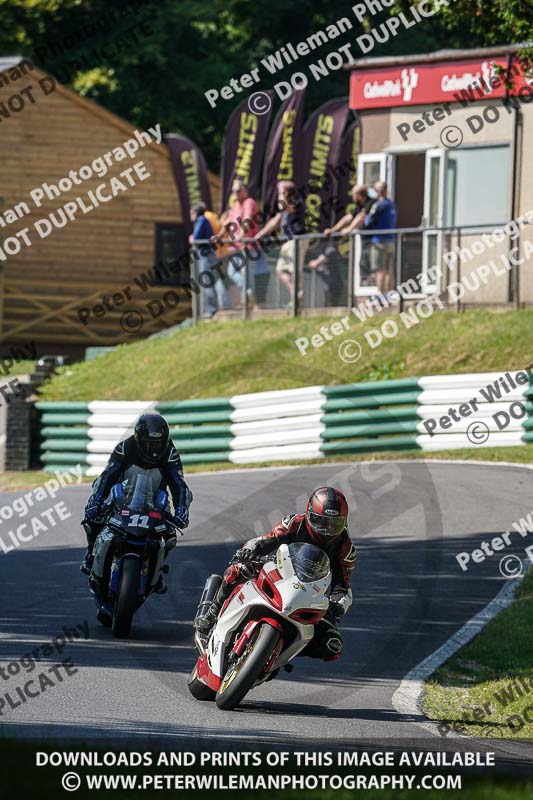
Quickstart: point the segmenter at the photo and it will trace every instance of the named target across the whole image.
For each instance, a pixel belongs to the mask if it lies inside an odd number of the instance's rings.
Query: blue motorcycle
[[[164,562],[166,555],[176,544],[179,530],[169,519],[167,491],[160,489],[161,474],[158,469],[145,470],[139,467],[129,467],[124,481],[114,486],[104,507],[105,525],[96,540],[94,548],[94,560],[89,580],[89,586],[98,607],[97,619],[103,626],[111,628],[115,637],[124,638],[129,635],[134,614],[162,581],[162,575],[169,571]]]

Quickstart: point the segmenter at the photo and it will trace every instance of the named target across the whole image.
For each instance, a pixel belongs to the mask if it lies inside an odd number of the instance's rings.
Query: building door
[[[423,250],[422,269],[423,273],[422,290],[425,294],[432,294],[440,291],[440,276],[435,280],[432,275],[428,276],[428,268],[441,265],[442,257],[442,231],[433,229],[443,227],[444,217],[444,182],[446,154],[444,150],[436,149],[430,149],[425,153],[426,165],[425,170],[424,215],[423,221],[425,230],[423,234]]]
[[[397,229],[420,229],[423,223],[424,208],[425,175],[426,161],[424,152],[417,153],[400,153],[395,155],[395,192],[392,196],[396,204],[398,213],[397,220]],[[405,233],[398,236],[397,245],[400,249],[399,256],[401,268],[401,274],[398,281],[405,286],[404,297],[421,295],[420,286],[413,281],[422,272],[423,258],[423,234],[420,230],[415,232]]]

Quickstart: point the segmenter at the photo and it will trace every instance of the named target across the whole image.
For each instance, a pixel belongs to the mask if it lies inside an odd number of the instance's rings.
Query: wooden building
[[[184,252],[186,240],[178,195],[167,147],[152,136],[150,143],[128,123],[62,85],[27,61],[19,58],[0,59],[0,155],[0,349],[22,342],[36,341],[40,352],[79,351],[86,346],[115,344],[171,326],[191,315],[191,302],[172,275],[154,280],[154,266],[159,262],[168,263]],[[118,161],[118,150],[128,139],[142,143],[135,155]],[[97,175],[90,165],[111,151],[106,174]],[[119,178],[121,188],[109,200],[113,178]],[[210,176],[212,196],[218,196],[218,178]],[[69,208],[72,217],[64,221],[64,208]],[[49,186],[41,201],[39,197],[45,182]],[[129,182],[120,174],[129,169]],[[67,179],[72,170],[77,174],[75,179]],[[55,187],[65,189],[54,197]],[[53,218],[53,225],[39,221]],[[152,129],[157,130],[157,120],[153,120]]]

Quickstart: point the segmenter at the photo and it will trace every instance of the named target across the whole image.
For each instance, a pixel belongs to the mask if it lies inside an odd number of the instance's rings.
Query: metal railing
[[[264,310],[285,310],[294,316],[307,309],[351,308],[354,303],[377,293],[370,261],[373,237],[393,237],[395,285],[407,287],[399,299],[400,310],[405,302],[441,293],[451,282],[458,282],[473,269],[490,258],[506,257],[520,249],[520,236],[513,238],[506,233],[501,241],[493,241],[487,232],[501,232],[508,223],[498,223],[444,227],[424,227],[387,230],[355,231],[348,235],[312,233],[292,238],[278,237],[261,239],[221,240],[214,251],[209,240],[197,241],[190,254],[190,271],[192,284],[197,290],[192,292],[193,320],[212,316],[221,311],[233,311],[245,319]],[[494,280],[482,293],[469,289],[466,298],[457,299],[455,305],[458,310],[465,305],[496,305],[512,303],[517,308],[520,304],[519,266],[512,266],[506,281]],[[438,278],[432,282],[430,268],[437,272]]]

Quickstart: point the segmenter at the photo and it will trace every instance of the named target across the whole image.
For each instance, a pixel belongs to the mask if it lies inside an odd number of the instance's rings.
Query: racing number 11
[[[148,515],[133,514],[130,519],[129,526],[148,528],[149,526],[149,519]]]

